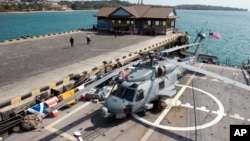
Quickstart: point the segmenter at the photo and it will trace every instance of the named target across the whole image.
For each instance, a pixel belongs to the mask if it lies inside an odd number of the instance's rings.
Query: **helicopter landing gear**
[[[153,110],[156,112],[160,112],[167,107],[167,105],[165,101],[167,99],[163,98],[160,98],[156,100],[153,102]]]

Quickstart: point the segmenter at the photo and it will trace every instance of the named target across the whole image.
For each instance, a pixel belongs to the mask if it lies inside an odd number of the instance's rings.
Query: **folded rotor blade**
[[[198,45],[202,43],[194,43],[192,44],[185,45],[179,46],[178,46],[168,49],[161,51],[161,53],[166,53],[175,51],[181,49],[191,46]]]
[[[247,90],[250,91],[250,86],[247,85],[236,81],[225,77],[209,71],[207,71],[203,69],[198,68],[184,63],[178,62],[175,60],[170,60],[168,59],[169,62],[179,65],[181,67],[192,71],[201,73],[217,79],[224,81],[226,83],[228,83],[236,86]]]
[[[97,86],[107,80],[113,76],[118,74],[121,71],[129,67],[130,66],[137,64],[142,60],[138,60],[138,61],[133,62],[129,64],[115,70],[111,73],[99,80],[98,80],[95,82],[89,85],[83,89],[77,92],[68,98],[60,102],[54,106],[51,107],[47,109],[47,112],[51,112],[53,111],[61,108],[65,105],[70,101],[74,99],[76,99],[83,94],[87,92],[93,88]]]

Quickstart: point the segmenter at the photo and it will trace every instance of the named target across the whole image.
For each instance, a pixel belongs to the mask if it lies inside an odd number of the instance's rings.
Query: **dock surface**
[[[166,38],[166,36],[156,36],[158,37],[150,36],[124,35],[119,35],[115,38],[113,34],[98,34],[94,32],[90,32],[92,42],[88,45],[85,37],[87,32],[83,31],[81,32],[71,33],[62,35],[48,36],[34,39],[30,39],[5,43],[0,44],[0,68],[1,66],[0,73],[1,74],[0,81],[1,96],[5,99],[0,98],[0,103],[4,101],[30,92],[34,90],[63,79],[69,75],[67,74],[77,74],[86,70],[102,64],[103,61],[109,61],[113,59],[118,58],[124,54],[128,54],[128,52],[132,52],[141,48],[147,47],[148,45],[153,44],[158,40],[160,41]],[[74,38],[74,47],[71,49],[69,40],[71,36]],[[111,52],[119,49],[123,51],[117,52]],[[108,51],[98,51],[103,49]]]

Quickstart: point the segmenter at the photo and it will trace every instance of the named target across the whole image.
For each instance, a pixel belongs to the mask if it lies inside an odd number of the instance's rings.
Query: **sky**
[[[145,4],[160,5],[165,5],[174,6],[184,4],[197,4],[204,5],[221,6],[226,7],[241,8],[248,9],[250,12],[250,0],[143,0],[144,5]],[[138,3],[138,0],[124,0],[132,3]]]

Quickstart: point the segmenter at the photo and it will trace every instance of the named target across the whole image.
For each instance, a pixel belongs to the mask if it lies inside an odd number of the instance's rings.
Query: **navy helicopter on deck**
[[[174,84],[178,83],[178,78],[183,75],[185,69],[177,64],[169,62],[168,59],[164,58],[163,55],[170,52],[181,49],[187,46],[183,46],[172,49],[164,50],[158,53],[151,51],[147,53],[141,53],[141,56],[143,56],[143,61],[133,67],[131,71],[126,78],[119,81],[114,85],[109,96],[105,100],[104,106],[102,108],[102,116],[105,117],[115,115],[116,118],[123,118],[127,115],[132,113],[136,113],[152,109],[153,108],[158,111],[162,110],[162,109],[168,105],[165,102],[166,99],[174,97],[176,93]],[[202,46],[202,42],[205,38],[205,35],[200,33],[198,36],[200,39],[198,44],[192,44],[197,46],[194,56],[183,59],[178,60],[179,62],[187,64],[192,65],[194,64]]]
[[[118,74],[123,70],[130,67],[131,70],[127,76],[123,79],[115,83],[109,95],[105,98],[101,96],[92,95],[92,97],[90,93],[89,98],[103,100],[102,115],[104,117],[112,116],[113,115],[117,118],[123,118],[129,114],[136,113],[148,110],[154,108],[164,108],[166,105],[163,100],[174,97],[176,93],[175,84],[178,83],[178,78],[183,75],[183,72],[188,69],[192,71],[201,73],[221,80],[228,83],[232,84],[250,91],[250,87],[244,84],[235,81],[214,73],[192,66],[195,62],[197,57],[201,50],[202,45],[202,41],[205,39],[205,35],[200,32],[197,34],[197,38],[199,38],[199,42],[197,43],[181,46],[169,49],[157,53],[153,52],[143,53],[140,54],[145,57],[141,60],[136,61],[115,70],[111,73],[99,80],[89,85],[84,89],[79,91],[67,99],[60,102],[56,105],[46,110],[49,112],[53,111],[62,107],[68,102],[73,99],[77,98],[81,95],[88,92],[93,88],[99,85],[113,76]],[[189,46],[196,45],[196,49],[193,56],[182,59],[169,59],[162,56],[164,54],[188,47]]]

